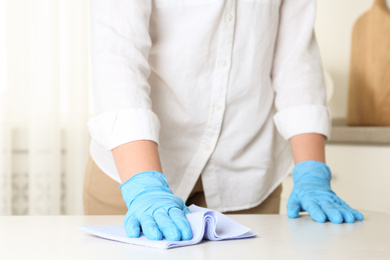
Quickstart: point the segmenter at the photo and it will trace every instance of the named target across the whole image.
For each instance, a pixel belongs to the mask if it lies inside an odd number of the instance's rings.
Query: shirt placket
[[[199,147],[190,163],[176,192],[178,196],[184,199],[188,198],[191,191],[191,189],[198,179],[211,156],[215,148],[221,131],[226,105],[227,92],[231,65],[235,23],[236,23],[236,0],[226,0],[223,11],[223,15],[221,23],[221,28],[219,36],[218,50],[215,68],[214,78],[212,88],[212,95],[210,108],[208,122]],[[203,186],[207,185],[211,185],[215,187],[213,183],[212,173],[210,177],[212,183],[203,183]],[[217,192],[216,189],[212,189],[216,192]],[[214,197],[218,194],[216,193],[213,197]]]

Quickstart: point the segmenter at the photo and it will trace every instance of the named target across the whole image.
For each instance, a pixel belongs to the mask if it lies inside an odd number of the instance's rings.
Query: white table
[[[123,216],[6,216],[0,217],[0,260],[17,259],[91,259],[95,260],[102,259],[151,259],[155,260],[166,259],[172,260],[179,259],[225,259],[301,259],[354,259],[390,259],[390,215],[370,213],[365,213],[365,221],[352,224],[334,224],[328,223],[322,224],[313,222],[308,216],[303,216],[297,219],[289,219],[283,215],[230,215],[230,217],[247,226],[259,234],[257,238],[214,242],[207,241],[198,245],[167,250],[153,249],[111,241],[88,235],[78,230],[78,225],[112,225],[122,224]]]

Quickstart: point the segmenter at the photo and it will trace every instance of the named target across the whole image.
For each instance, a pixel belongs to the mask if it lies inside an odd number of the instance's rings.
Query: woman
[[[131,237],[138,237],[141,230],[150,239],[186,240],[192,237],[191,230],[184,214],[189,213],[184,201],[224,212],[267,213],[278,213],[282,181],[294,161],[294,187],[287,206],[289,217],[296,218],[303,209],[317,222],[331,221],[337,223],[362,220],[363,216],[343,202],[330,188],[331,172],[325,163],[324,143],[330,132],[330,115],[326,106],[321,62],[313,30],[316,6],[314,0],[157,0],[153,1],[117,0],[94,0],[91,4],[93,86],[97,116],[90,121],[91,145],[91,160],[87,170],[84,201],[86,214],[127,213],[125,219],[126,232]],[[119,183],[124,203],[120,200]]]

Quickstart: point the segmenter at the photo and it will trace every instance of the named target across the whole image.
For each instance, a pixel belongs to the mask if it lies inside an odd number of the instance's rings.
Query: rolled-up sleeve
[[[151,40],[149,34],[149,25],[152,6],[152,0],[135,1],[131,0],[93,0],[90,4],[91,52],[92,84],[96,116],[89,121],[88,126],[91,136],[94,140],[108,151],[122,144],[137,140],[151,140],[158,143],[158,137],[160,124],[156,114],[151,110],[150,86],[147,80],[150,74],[150,67],[148,61],[148,56],[151,45]]]
[[[273,86],[276,94],[275,99],[275,104],[277,111],[274,117],[275,124],[280,134],[286,139],[290,139],[292,136],[305,133],[319,133],[329,138],[330,134],[330,125],[331,118],[329,109],[326,106],[326,97],[321,59],[318,48],[313,29],[315,18],[316,8],[316,4],[314,0],[305,0],[299,1],[287,0],[283,2],[280,15],[280,21],[272,73]]]

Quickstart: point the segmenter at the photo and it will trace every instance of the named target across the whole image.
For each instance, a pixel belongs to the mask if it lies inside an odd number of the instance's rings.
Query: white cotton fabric
[[[319,133],[328,137],[330,130],[330,115],[326,106],[325,90],[320,57],[313,30],[316,6],[314,0],[150,0],[93,0],[91,5],[92,82],[97,115],[88,123],[92,139],[90,152],[95,162],[109,177],[121,182],[110,151],[119,145],[136,140],[151,140],[158,143],[164,173],[173,192],[183,199],[187,199],[197,179],[201,176],[208,207],[220,211],[242,210],[258,205],[280,184],[293,164],[287,140],[295,135],[305,133]]]

